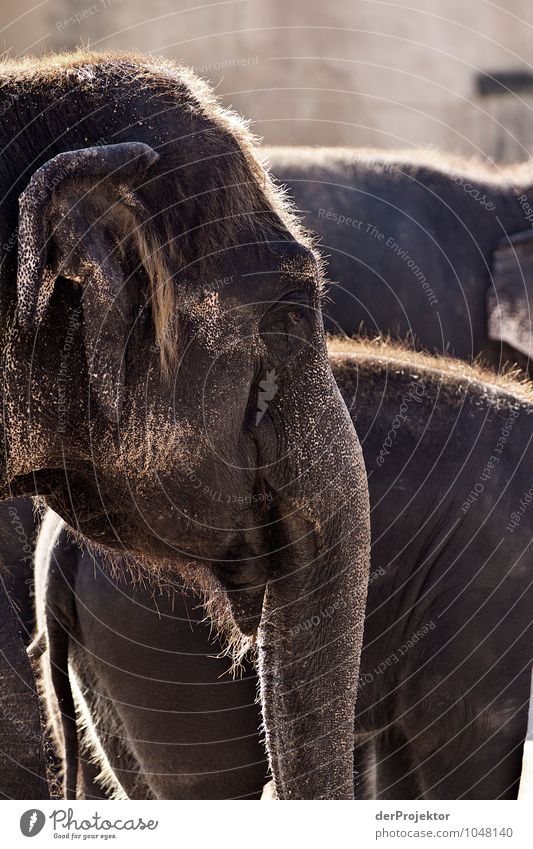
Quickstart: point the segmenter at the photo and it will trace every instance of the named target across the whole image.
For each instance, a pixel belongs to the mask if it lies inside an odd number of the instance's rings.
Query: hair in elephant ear
[[[123,231],[129,235],[118,245],[122,263],[126,263],[132,255],[139,257],[139,264],[135,271],[139,271],[139,265],[143,268],[148,280],[156,344],[160,353],[160,362],[164,374],[168,375],[176,363],[177,349],[177,321],[176,317],[173,276],[165,247],[152,225],[143,221],[138,214],[139,204],[135,203],[133,208],[128,205],[118,205],[109,212],[116,219],[121,218]]]

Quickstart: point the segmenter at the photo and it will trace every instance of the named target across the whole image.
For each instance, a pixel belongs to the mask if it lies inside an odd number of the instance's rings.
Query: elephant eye
[[[307,298],[300,293],[292,294],[277,302],[265,315],[260,324],[260,331],[269,353],[274,362],[285,362],[295,356],[301,348],[312,327],[310,308],[306,302]]]

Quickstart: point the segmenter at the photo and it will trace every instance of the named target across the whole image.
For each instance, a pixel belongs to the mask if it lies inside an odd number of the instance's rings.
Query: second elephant
[[[286,185],[308,227],[320,237],[320,246],[328,261],[328,274],[333,283],[323,310],[327,328],[352,335],[362,329],[369,335],[383,334],[409,339],[416,348],[448,353],[468,361],[480,354],[492,367],[513,361],[526,368],[533,351],[533,329],[530,304],[533,298],[533,164],[498,168],[422,150],[404,153],[335,148],[272,148],[263,149],[276,178]]]

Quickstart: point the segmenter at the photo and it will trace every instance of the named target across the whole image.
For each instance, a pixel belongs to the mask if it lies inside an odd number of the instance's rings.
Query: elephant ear
[[[159,155],[144,143],[122,143],[63,152],[45,163],[34,174],[19,200],[18,267],[17,276],[18,320],[22,329],[38,326],[45,314],[56,280],[60,276],[76,282],[82,289],[84,339],[91,390],[106,415],[114,421],[120,417],[124,388],[124,353],[132,321],[131,310],[132,296],[128,292],[123,264],[117,245],[122,245],[135,225],[135,215],[126,211],[136,207],[134,190],[145,171],[159,159]]]
[[[506,343],[527,357],[533,357],[533,230],[528,230],[500,240],[493,254],[493,263],[492,284],[487,297],[488,325],[488,335],[490,339]]]

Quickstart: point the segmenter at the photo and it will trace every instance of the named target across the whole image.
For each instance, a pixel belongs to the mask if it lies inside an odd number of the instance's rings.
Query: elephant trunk
[[[308,401],[314,412],[315,427],[296,428],[296,442],[287,446],[284,467],[290,466],[293,471],[280,496],[282,532],[273,557],[278,562],[267,585],[258,635],[259,673],[266,739],[277,796],[282,799],[346,799],[354,796],[354,720],[370,558],[370,537],[368,491],[361,449],[348,413],[332,379],[329,392],[316,394],[316,383],[309,382]],[[295,408],[288,403],[285,412]]]

